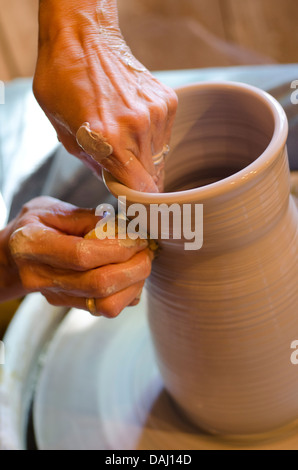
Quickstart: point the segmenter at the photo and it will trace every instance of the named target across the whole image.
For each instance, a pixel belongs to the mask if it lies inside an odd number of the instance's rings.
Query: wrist
[[[88,27],[89,33],[94,29],[97,33],[100,27],[120,30],[118,19],[117,0],[40,0],[39,17],[39,31],[40,41],[53,40],[61,32],[68,29],[77,29],[82,30]]]

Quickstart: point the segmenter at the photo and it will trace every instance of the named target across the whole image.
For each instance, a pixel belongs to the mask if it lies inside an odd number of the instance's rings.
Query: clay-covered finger
[[[118,154],[114,154],[109,157],[102,160],[102,165],[104,169],[110,173],[120,182],[131,189],[142,192],[156,193],[158,190],[153,178],[138,159],[131,151],[125,151],[121,154],[126,156],[126,158],[121,160]]]
[[[159,192],[151,175],[142,164],[141,162],[127,146],[129,144],[122,142],[117,135],[117,144],[112,146],[102,134],[97,130],[91,128],[89,123],[84,123],[79,129],[76,136],[77,141],[81,148],[106,170],[122,183],[132,189],[144,192]],[[135,139],[139,139],[138,135]]]
[[[127,306],[131,306],[137,298],[138,301],[145,282],[140,282],[110,296],[104,299],[94,299],[96,312],[92,315],[99,316],[104,316],[108,318],[116,318]],[[57,306],[62,306],[70,308],[77,308],[83,310],[89,311],[87,305],[87,298],[76,297],[62,293],[53,293],[44,291],[43,294],[47,299],[50,304]]]
[[[140,297],[144,284],[144,282],[140,282],[123,290],[104,299],[100,299],[96,301],[96,308],[100,313],[100,315],[110,318],[114,318],[118,316],[126,307],[130,306],[134,302],[136,298]]]
[[[25,204],[20,215],[24,221],[24,225],[30,223],[51,228],[56,229],[65,234],[69,234],[79,236],[84,236],[95,227],[100,218],[95,215],[95,209],[80,208],[71,204],[63,202],[54,198],[44,196],[42,197],[38,197]]]
[[[60,268],[64,270],[83,271],[88,271],[103,266],[125,262],[132,258],[135,254],[145,249],[148,245],[148,241],[139,239],[135,240],[128,239],[124,240],[114,239],[97,240],[99,239],[90,240],[57,232],[56,230],[35,224],[29,224],[17,230],[12,236],[10,242],[10,249],[14,259],[18,262],[27,262],[39,263],[54,268]]]
[[[88,271],[84,272],[56,269],[50,266],[31,263],[20,263],[19,270],[23,285],[29,292],[42,291],[46,290],[49,292],[66,294],[78,297],[90,298],[106,298],[126,288],[139,282],[145,281],[151,273],[151,265],[154,254],[148,248],[135,255],[127,262],[116,264],[112,264]]]
[[[100,298],[106,298],[138,282],[145,281],[149,276],[151,272],[152,255],[149,249],[145,249],[126,262],[117,264],[112,264],[90,271],[83,273],[77,273],[73,276],[61,275],[56,276],[55,284],[61,290],[71,292],[78,296]]]

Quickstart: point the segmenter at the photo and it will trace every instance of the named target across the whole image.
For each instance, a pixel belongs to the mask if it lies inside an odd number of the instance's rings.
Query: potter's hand
[[[116,0],[40,0],[40,28],[39,51],[34,83],[35,96],[55,128],[60,140],[69,152],[78,157],[99,174],[102,167],[130,188],[142,191],[156,192],[159,181],[157,173],[152,161],[152,156],[159,153],[169,141],[177,104],[177,98],[174,91],[163,85],[146,70],[132,55],[121,34],[118,23]]]
[[[97,313],[109,317],[116,317],[127,305],[136,304],[141,292],[145,280],[150,274],[152,257],[146,240],[130,241],[129,246],[119,239],[111,240],[85,239],[84,236],[94,228],[100,218],[94,216],[94,211],[78,208],[51,198],[43,197],[34,200],[27,204],[9,229],[11,233],[9,243],[11,258],[15,264],[25,293],[38,291],[42,293],[52,305],[75,307],[87,310],[86,299],[90,298],[95,299]]]

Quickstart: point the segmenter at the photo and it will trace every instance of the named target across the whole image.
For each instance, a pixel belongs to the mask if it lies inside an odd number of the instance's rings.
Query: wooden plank
[[[289,62],[297,62],[297,52],[298,30],[296,24],[298,13],[298,2],[291,0],[250,0],[246,2],[241,2],[238,0],[221,0],[226,34],[229,40],[235,42],[259,53],[267,56],[278,62],[286,63]]]
[[[120,24],[124,37],[135,55],[143,64],[151,70],[164,70],[184,68],[207,67],[217,65],[233,65],[227,56],[219,51],[216,44],[208,44],[209,35],[214,35],[208,29],[197,20],[194,11],[192,15],[182,4],[181,0],[162,1],[150,0],[124,0],[119,2],[119,10]],[[189,2],[188,6],[193,6],[194,2]],[[201,8],[204,3],[200,0]]]
[[[266,42],[266,47],[272,51],[271,54],[275,54],[276,59],[281,63],[298,62],[298,55],[297,51],[298,37],[297,19],[298,15],[298,2],[294,0],[262,0],[264,7],[264,18],[266,21],[266,30],[272,31]],[[271,37],[273,44],[268,42]]]
[[[221,8],[220,4],[221,0],[180,0],[181,7],[181,14],[187,15],[199,22],[212,33],[218,37],[224,39],[226,38],[225,30],[222,15]]]
[[[119,2],[120,24],[124,36],[136,57],[147,66],[150,70],[196,68],[250,64],[268,62],[267,58],[261,57],[257,54],[248,52],[236,46],[232,46],[227,43],[221,8],[221,0],[141,0],[124,0]]]
[[[1,11],[0,22],[0,27],[3,38],[6,38],[2,42],[5,52],[2,51],[2,56],[6,55],[7,61],[9,61],[10,72],[14,77],[21,76],[29,76],[33,74],[36,62],[37,50],[38,18],[37,19],[38,5],[38,0],[0,0],[0,7]]]
[[[163,15],[168,19],[170,18],[183,19],[184,16],[187,16],[198,21],[211,32],[222,38],[225,38],[225,33],[221,15],[220,2],[222,0],[142,0],[142,2],[135,0],[123,0],[125,7],[131,8],[130,4],[135,3],[134,8],[139,8],[139,3],[142,3],[142,7],[147,13],[152,14]],[[122,2],[119,0],[119,7],[122,7]]]
[[[123,20],[122,28],[125,36],[136,55],[151,69],[159,69],[219,66],[245,63],[245,56],[242,62],[226,53],[222,43],[216,41],[216,37],[221,41],[228,40],[236,45],[243,46],[264,56],[264,61],[297,62],[298,29],[295,24],[298,14],[298,2],[291,0],[250,0],[246,2],[238,0],[161,0],[119,0],[120,21]],[[6,80],[20,76],[33,76],[36,61],[37,49],[38,19],[37,21],[38,0],[0,0],[0,80]],[[254,63],[252,59],[248,57],[248,63]]]

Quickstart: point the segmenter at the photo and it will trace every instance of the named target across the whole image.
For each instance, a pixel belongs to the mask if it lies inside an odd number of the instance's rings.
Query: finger
[[[85,123],[79,128],[77,135],[77,140],[82,149],[104,168],[104,169],[110,173],[118,180],[125,185],[133,189],[144,192],[159,192],[152,177],[131,150],[124,147],[118,143],[112,147],[107,142],[103,135],[98,131],[90,128],[90,125]]]
[[[23,263],[19,266],[19,270],[22,282],[25,289],[31,292],[42,291],[47,290],[48,292],[70,294],[77,297],[92,298],[103,298],[108,297],[138,282],[145,281],[149,276],[151,272],[151,264],[153,257],[152,251],[146,249],[136,255],[127,262],[117,264],[113,264],[89,271],[84,272],[64,271],[43,265]]]
[[[150,110],[152,145],[152,155],[158,154],[163,149],[165,145],[168,145],[170,141],[172,128],[177,110],[178,102],[177,96],[174,90],[165,86],[157,81],[155,86],[142,87],[139,92],[144,99],[148,102],[148,106]]]
[[[48,269],[53,268],[60,268],[64,270],[71,270],[80,272],[92,270],[99,267],[116,263],[123,263],[129,260],[136,254],[148,247],[148,241],[144,239],[129,240],[109,239],[100,240],[96,239],[92,240],[62,234],[53,229],[48,228],[46,229],[41,225],[30,224],[14,232],[10,240],[10,250],[15,260],[19,263],[30,262],[48,265]]]
[[[114,116],[110,116],[110,111],[107,109],[105,113],[105,118],[109,123],[106,127],[108,135],[108,139],[103,137],[99,122],[94,119],[92,121],[92,131],[89,123],[84,124],[79,130],[77,134],[80,141],[86,143],[81,147],[85,148],[89,147],[88,152],[93,155],[104,167],[103,162],[107,160],[107,165],[109,162],[108,158],[114,155],[118,161],[115,164],[115,171],[120,162],[122,167],[126,167],[133,164],[133,160],[139,161],[145,169],[149,175],[154,176],[155,172],[154,166],[152,160],[151,135],[151,120],[149,106],[138,106],[132,111],[127,110],[123,116],[118,116],[116,125],[110,123],[114,121]],[[113,142],[113,148],[106,141]],[[153,184],[151,180],[149,184]]]
[[[124,151],[121,155],[116,153],[110,157],[102,161],[102,166],[120,182],[131,189],[142,192],[157,193],[158,189],[151,174],[147,171],[139,160],[130,152]],[[123,154],[128,156],[125,161],[119,163],[119,159],[123,159]]]
[[[154,181],[158,187],[159,191],[163,191],[164,171],[164,160],[157,164],[154,163],[154,157],[162,152],[169,143],[170,141],[176,110],[175,104],[171,105],[168,103],[166,99],[161,99],[155,95],[146,90],[145,94],[148,102],[151,101],[150,106],[151,127],[150,130],[151,134],[149,139],[143,143],[141,149],[140,160],[149,173],[153,176]]]
[[[140,302],[143,290],[144,284],[135,298],[129,305],[130,307],[137,306]]]
[[[141,282],[133,285],[104,299],[95,299],[96,312],[96,316],[104,316],[110,318],[115,318],[128,306],[134,303],[135,299],[139,298],[141,290],[142,290],[145,283]],[[62,306],[70,308],[76,308],[88,311],[86,299],[87,298],[77,297],[61,293],[54,293],[43,292],[44,297],[45,296],[49,303],[55,306]]]
[[[163,149],[168,143],[168,136],[166,132],[168,125],[168,118],[169,120],[168,111],[168,107],[166,101],[162,100],[155,101],[150,105],[151,125],[151,161],[155,155],[160,153]]]
[[[157,80],[157,84],[158,82],[159,86],[151,87],[151,92],[164,100],[167,106],[167,116],[168,128],[171,128],[176,116],[177,109],[178,105],[178,97],[175,90],[162,84]],[[170,135],[168,135],[167,143],[170,139]],[[153,80],[156,80],[154,77],[153,76]]]
[[[171,100],[169,105],[168,106],[168,118],[166,127],[165,132],[165,142],[169,144],[170,143],[173,127],[175,121],[177,109],[178,101],[176,94],[175,94],[171,96]]]
[[[136,298],[132,303],[127,306],[132,307],[133,307],[138,305],[140,302],[140,298]]]
[[[43,225],[54,228],[64,233],[68,233],[72,235],[83,236],[95,228],[96,224],[101,218],[95,215],[95,209],[88,209],[80,208],[71,204],[63,202],[54,198],[44,196],[36,198],[25,204],[24,209],[25,209],[24,213],[26,222]]]

